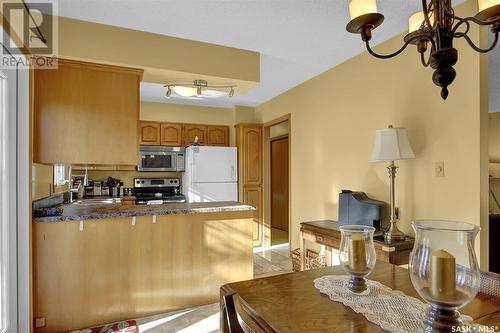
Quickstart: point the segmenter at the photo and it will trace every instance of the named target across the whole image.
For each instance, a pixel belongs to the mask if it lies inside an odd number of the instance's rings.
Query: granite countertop
[[[202,213],[225,212],[244,211],[255,210],[254,207],[236,202],[211,202],[207,203],[173,203],[158,205],[132,205],[110,204],[87,204],[83,205],[75,204],[65,204],[58,206],[64,210],[62,216],[33,217],[33,222],[53,222],[76,221],[100,219],[117,218],[139,216],[164,215],[175,214],[197,214]]]

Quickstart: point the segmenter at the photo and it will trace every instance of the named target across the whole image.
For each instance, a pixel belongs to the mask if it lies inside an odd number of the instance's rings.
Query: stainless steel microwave
[[[140,146],[139,157],[138,171],[185,171],[185,148],[179,147],[153,146]]]

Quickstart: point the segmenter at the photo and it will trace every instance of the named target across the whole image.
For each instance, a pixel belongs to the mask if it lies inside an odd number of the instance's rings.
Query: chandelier
[[[166,99],[167,98],[171,97],[173,91],[177,95],[183,97],[219,97],[226,94],[226,92],[229,97],[233,97],[234,93],[234,89],[237,85],[208,85],[208,82],[204,80],[194,80],[193,83],[182,83],[168,84],[163,87],[167,88],[165,95]]]
[[[483,53],[491,51],[497,44],[500,27],[500,0],[478,0],[479,12],[473,17],[467,17],[463,18],[455,15],[450,0],[428,0],[422,0],[422,11],[413,14],[409,19],[409,32],[404,38],[404,44],[399,50],[390,54],[377,54],[370,46],[369,42],[372,36],[372,31],[383,22],[384,16],[377,12],[376,0],[351,0],[349,7],[351,20],[346,27],[348,32],[360,34],[362,39],[365,43],[367,51],[376,58],[385,59],[397,56],[410,44],[415,45],[420,56],[423,67],[429,66],[435,70],[432,77],[434,83],[441,88],[441,98],[446,99],[448,95],[448,86],[455,80],[456,72],[453,67],[458,59],[458,52],[453,46],[454,38],[463,38],[475,51]],[[482,26],[491,26],[491,30],[494,36],[492,44],[488,48],[483,49],[474,44],[468,34],[472,23]]]

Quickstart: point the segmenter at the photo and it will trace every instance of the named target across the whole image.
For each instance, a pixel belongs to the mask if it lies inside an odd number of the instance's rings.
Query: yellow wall
[[[45,165],[34,163],[32,171],[32,200],[37,200],[51,195],[53,188],[53,166]]]
[[[400,229],[411,234],[410,220],[415,219],[432,218],[461,220],[479,225],[481,220],[480,211],[480,125],[480,56],[462,41],[457,41],[456,46],[459,51],[459,62],[455,67],[458,77],[451,86],[448,100],[442,101],[439,89],[431,82],[432,69],[422,67],[415,47],[410,47],[401,55],[390,60],[375,59],[365,52],[259,106],[256,110],[264,123],[286,114],[291,113],[291,232],[292,248],[299,247],[299,222],[322,219],[338,219],[338,193],[344,188],[366,192],[371,197],[389,202],[389,185],[386,163],[369,163],[375,131],[390,124],[407,128],[410,141],[416,155],[416,160],[396,162],[399,166],[396,185],[397,205],[400,209]],[[382,44],[377,50],[386,53],[399,48],[403,36],[398,36]],[[470,1],[456,9],[460,15],[476,12],[475,1]],[[444,161],[446,177],[440,178],[434,176],[435,161]],[[477,40],[480,32],[474,27],[470,35]]]
[[[289,125],[288,121],[287,121],[274,125],[269,128],[269,136],[270,138],[274,138],[282,136],[289,134]]]
[[[489,137],[489,158],[491,162],[500,162],[500,112],[494,113],[489,113],[489,127],[488,131]]]

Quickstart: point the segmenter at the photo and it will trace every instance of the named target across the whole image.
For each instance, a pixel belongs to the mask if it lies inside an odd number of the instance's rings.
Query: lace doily
[[[392,289],[376,281],[368,280],[366,282],[370,292],[368,295],[357,295],[349,291],[346,287],[350,276],[344,275],[328,275],[314,280],[315,287],[322,293],[329,296],[331,300],[341,303],[351,308],[357,313],[363,314],[369,321],[378,325],[385,330],[395,333],[425,333],[423,323],[425,315],[430,306],[413,297],[407,296],[403,292]],[[468,316],[462,315],[463,322],[471,322],[472,318]]]

